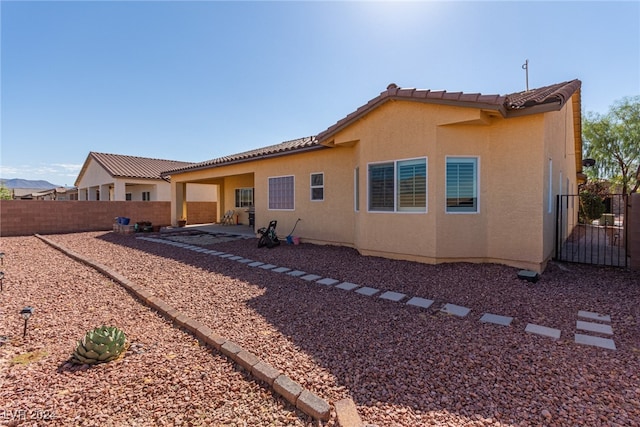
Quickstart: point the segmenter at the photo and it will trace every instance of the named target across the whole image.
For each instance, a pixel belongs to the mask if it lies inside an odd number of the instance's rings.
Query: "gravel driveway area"
[[[257,249],[255,239],[216,243],[204,247],[329,278],[435,300],[431,308],[423,309],[318,284],[214,256],[108,232],[47,236],[57,243],[113,269],[222,336],[236,342],[330,403],[350,396],[364,422],[379,426],[419,426],[640,425],[640,278],[637,272],[576,265],[551,265],[536,284],[517,279],[517,269],[493,264],[445,264],[435,266],[363,256],[348,248],[303,244]],[[10,409],[55,408],[57,424],[74,424],[81,417],[87,425],[145,425],[189,423],[193,425],[307,425],[315,423],[228,362],[135,301],[114,283],[33,237],[3,238],[5,285],[0,301],[0,335],[18,336],[0,348],[0,401]],[[141,348],[117,362],[78,372],[61,368],[84,331],[106,322],[121,326]],[[577,314],[580,309],[610,315],[616,351],[574,343]],[[25,304],[36,307],[27,340],[22,341],[19,311]],[[523,331],[529,322],[562,330],[558,340]],[[483,323],[478,320],[485,312],[514,317],[510,327]],[[463,319],[437,312],[446,302],[467,307],[472,311]],[[27,365],[9,363],[17,354],[42,351],[47,354]]]

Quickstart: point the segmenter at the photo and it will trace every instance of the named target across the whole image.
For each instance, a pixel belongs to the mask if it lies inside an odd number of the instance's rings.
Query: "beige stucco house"
[[[90,152],[87,157],[75,182],[78,192],[78,200],[135,201],[171,201],[171,186],[168,178],[161,176],[161,172],[169,169],[186,167],[194,163],[114,154]],[[190,186],[190,201],[215,201],[217,196],[213,187],[194,184]]]
[[[255,209],[256,227],[265,226],[271,219],[278,220],[278,233],[285,237],[300,218],[294,233],[304,241],[353,247],[363,254],[430,263],[453,262],[495,262],[541,272],[554,252],[557,194],[574,194],[582,177],[580,81],[574,80],[509,95],[487,95],[399,88],[392,84],[378,96],[314,137],[303,138],[247,152],[167,170],[164,174],[171,176],[172,219],[188,214],[184,204],[187,183],[195,183],[216,186],[219,196],[219,212],[233,209],[240,214],[240,222],[248,224],[248,208]]]

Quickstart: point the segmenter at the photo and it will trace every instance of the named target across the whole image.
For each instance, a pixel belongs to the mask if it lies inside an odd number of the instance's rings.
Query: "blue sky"
[[[90,151],[197,162],[319,133],[378,94],[393,82],[403,87],[504,95],[525,89],[524,61],[529,60],[529,87],[534,88],[577,78],[582,80],[582,111],[605,113],[615,100],[640,94],[640,2],[328,2],[294,2],[44,1],[0,1],[1,28],[1,119],[0,178],[44,179],[58,185],[72,185]]]

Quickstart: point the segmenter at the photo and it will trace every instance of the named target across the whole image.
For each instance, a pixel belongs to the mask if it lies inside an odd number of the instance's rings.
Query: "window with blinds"
[[[268,179],[268,205],[270,210],[294,210],[294,176],[282,176],[280,177],[272,177]]]
[[[426,212],[427,202],[427,167],[426,158],[422,158],[369,165],[369,210],[387,212]]]
[[[446,212],[453,213],[478,213],[478,198],[477,194],[478,182],[477,168],[478,158],[453,158],[446,158]]]

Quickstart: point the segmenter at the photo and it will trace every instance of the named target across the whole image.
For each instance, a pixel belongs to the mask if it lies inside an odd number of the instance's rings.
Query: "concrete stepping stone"
[[[308,274],[306,275],[300,277],[300,278],[306,281],[315,281],[321,278],[322,276],[317,275],[313,274]]]
[[[225,253],[225,254],[218,255],[218,257],[223,258],[229,258],[235,256],[232,254]]]
[[[616,350],[615,344],[613,340],[608,338],[604,338],[587,335],[579,334],[575,333],[575,343],[580,344],[594,346],[612,350]]]
[[[359,287],[359,285],[349,282],[343,282],[336,286],[336,288],[337,288],[348,291],[350,291],[354,289]]]
[[[361,288],[356,290],[355,292],[366,296],[372,296],[378,292],[379,292],[379,289],[368,287],[363,287]]]
[[[387,291],[385,292],[379,296],[379,298],[396,302],[398,302],[407,296],[405,294],[391,291]]]
[[[550,337],[555,339],[559,339],[562,332],[558,329],[528,323],[525,329],[525,332],[531,333],[544,336]]]
[[[233,256],[228,259],[236,261],[243,259],[243,257],[239,256]]]
[[[586,319],[602,321],[607,322],[611,322],[611,319],[609,315],[603,315],[598,313],[580,310],[578,313],[578,317],[586,318]]]
[[[247,258],[243,258],[243,259],[238,260],[238,262],[246,264],[254,262],[253,260]]]
[[[319,280],[315,283],[328,286],[332,286],[340,281],[330,278],[325,278],[320,280]]]
[[[263,265],[264,263],[257,261],[256,261],[249,263],[248,266],[253,267],[257,267]]]
[[[413,297],[405,304],[415,306],[427,309],[428,308],[435,302],[432,300],[427,299],[419,297]]]
[[[280,267],[270,270],[277,273],[282,273],[286,272],[291,271],[291,269],[284,267]]]
[[[267,270],[269,270],[277,267],[276,265],[270,264],[264,264],[260,266],[259,267],[259,268]]]
[[[576,328],[582,330],[593,332],[610,335],[613,335],[613,331],[610,325],[590,322],[582,321],[578,320],[576,324]]]
[[[464,317],[471,311],[469,308],[453,304],[447,303],[440,311],[446,314],[454,315],[455,316],[460,317]]]
[[[480,319],[481,322],[487,323],[491,323],[500,325],[505,326],[509,326],[511,323],[513,319],[512,317],[497,315],[489,313],[485,313]]]
[[[287,274],[294,277],[299,277],[307,274],[306,272],[298,270],[295,270],[288,273]]]

